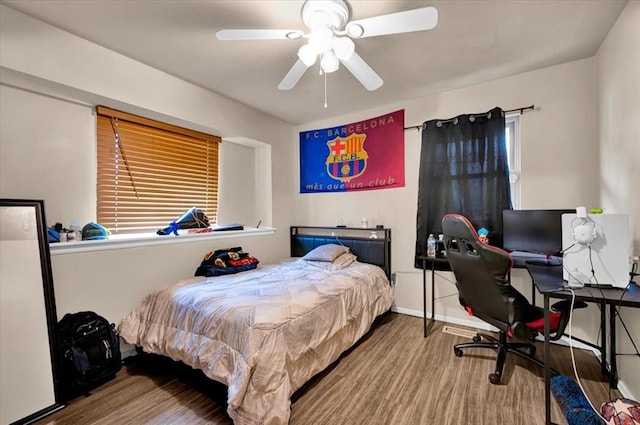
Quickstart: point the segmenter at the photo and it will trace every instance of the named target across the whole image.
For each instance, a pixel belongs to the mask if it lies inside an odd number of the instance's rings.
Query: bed
[[[202,371],[209,378],[228,386],[227,410],[235,425],[256,424],[287,424],[291,413],[290,399],[293,393],[312,377],[335,361],[367,332],[376,317],[390,309],[394,298],[390,284],[390,230],[335,229],[297,226],[291,228],[291,257],[276,263],[233,275],[190,278],[171,284],[148,295],[117,327],[126,342],[138,346],[147,352],[163,355]]]

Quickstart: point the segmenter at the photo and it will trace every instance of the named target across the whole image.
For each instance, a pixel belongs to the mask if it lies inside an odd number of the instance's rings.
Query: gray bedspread
[[[228,276],[190,278],[165,287],[147,296],[117,327],[126,342],[140,346],[146,351],[167,356],[201,370],[210,378],[228,385],[228,412],[236,425],[253,424],[287,424],[290,416],[290,396],[303,384],[334,361],[368,331],[375,318],[389,309],[393,301],[393,293],[385,274],[379,267],[357,262],[345,265],[290,259],[271,266],[260,266],[256,270]]]

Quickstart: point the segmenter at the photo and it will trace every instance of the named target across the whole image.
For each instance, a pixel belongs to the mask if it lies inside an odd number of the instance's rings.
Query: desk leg
[[[428,329],[429,332],[433,326],[435,318],[435,261],[432,261],[431,270],[431,310],[432,316],[429,322]]]
[[[601,341],[600,345],[601,357],[601,369],[603,374],[608,374],[607,365],[607,336],[606,306],[606,303],[602,302],[600,305],[601,321]]]
[[[549,336],[550,332],[549,311],[549,297],[545,293],[544,297],[544,360],[545,398],[545,424],[548,425],[552,424],[551,420],[550,399],[551,396],[550,391],[550,377],[551,373],[550,368],[550,349]]]
[[[536,304],[536,300],[535,302],[536,296],[536,287],[532,279],[532,286],[531,290],[532,290],[531,300],[531,304],[535,306]],[[510,271],[509,273],[511,273]]]
[[[427,337],[433,325],[434,320],[435,316],[435,261],[431,261],[431,301],[432,317],[427,325],[427,298],[426,293],[427,289],[426,268],[426,260],[422,259],[423,279],[423,319],[424,337]]]
[[[426,260],[422,260],[423,280],[423,327],[424,335],[425,339],[428,335],[427,320],[427,299],[426,292],[427,288],[426,279]]]
[[[609,350],[610,356],[610,388],[617,389],[618,378],[617,371],[616,346],[616,309],[615,305],[610,305],[610,322],[609,326],[610,338],[610,346]]]

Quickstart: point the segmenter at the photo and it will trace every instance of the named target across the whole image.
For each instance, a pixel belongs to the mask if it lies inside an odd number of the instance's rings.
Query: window
[[[221,138],[159,122],[99,106],[97,112],[97,221],[115,233],[130,233],[153,232],[177,219],[192,207],[200,208],[208,217],[211,224],[216,223],[218,192],[218,146]]]
[[[520,131],[519,122],[520,114],[516,115],[506,116],[505,121],[505,138],[507,146],[508,162],[509,170],[510,174],[509,177],[512,205],[514,209],[520,209]]]

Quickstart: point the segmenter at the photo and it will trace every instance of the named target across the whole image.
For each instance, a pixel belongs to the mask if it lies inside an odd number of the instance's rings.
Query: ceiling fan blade
[[[224,29],[216,32],[217,39],[222,40],[240,40],[285,39],[297,39],[302,37],[304,33],[299,30],[271,30],[249,29]]]
[[[432,6],[399,12],[349,22],[346,27],[347,33],[355,38],[361,38],[400,33],[428,30],[432,29],[437,25],[438,17],[437,9]],[[357,34],[361,31],[361,35]]]
[[[282,80],[278,86],[278,90],[292,90],[308,68],[308,66],[301,60],[299,58]]]
[[[383,81],[377,74],[355,51],[352,56],[347,60],[342,60],[343,65],[354,75],[367,90],[372,91],[377,89],[383,85]]]

